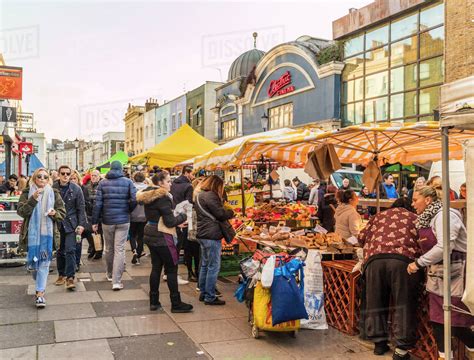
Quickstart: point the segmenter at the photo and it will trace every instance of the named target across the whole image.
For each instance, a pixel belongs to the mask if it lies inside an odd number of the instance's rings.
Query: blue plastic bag
[[[246,279],[239,285],[234,294],[234,296],[237,300],[237,301],[241,303],[244,302],[245,298],[245,292],[249,279]]]
[[[304,302],[303,273],[303,264],[299,259],[295,259],[280,267],[275,269],[274,273],[274,277],[271,289],[272,307],[272,325],[274,326],[281,323],[294,320],[304,319],[308,319],[308,315],[306,311]],[[300,282],[301,286],[298,286],[296,282],[295,275],[299,270],[300,274]]]

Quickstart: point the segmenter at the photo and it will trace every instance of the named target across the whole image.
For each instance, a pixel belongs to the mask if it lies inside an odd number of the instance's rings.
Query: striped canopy
[[[262,141],[269,140],[278,141],[281,139],[287,139],[300,134],[302,130],[298,130],[287,128],[279,129],[245,136],[234,139],[194,159],[194,168],[198,169],[203,168],[211,170],[218,168],[225,169],[234,166],[239,166],[242,164],[238,156],[242,150],[247,148],[247,143],[254,141]]]
[[[416,122],[418,123],[392,124],[388,123],[355,125],[332,131],[323,132],[318,129],[301,129],[276,138],[260,138],[250,139],[242,144],[233,154],[231,161],[221,165],[221,167],[240,166],[246,163],[257,160],[263,156],[278,162],[284,166],[290,166],[303,167],[306,162],[308,153],[321,144],[328,143],[334,144],[337,153],[341,162],[365,165],[376,157],[381,165],[389,163],[400,163],[405,165],[430,161],[437,161],[441,159],[441,134],[438,122]],[[451,129],[449,139],[450,159],[463,159],[463,142],[470,138],[474,138],[474,131]]]

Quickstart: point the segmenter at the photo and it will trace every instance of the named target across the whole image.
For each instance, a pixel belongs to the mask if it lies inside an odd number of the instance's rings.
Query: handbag
[[[102,238],[100,233],[92,233],[92,235],[94,246],[95,251],[99,251],[103,250],[102,242]]]
[[[204,210],[199,201],[199,196],[200,195],[196,196],[196,202],[199,208],[207,217],[216,222],[217,222],[223,235],[225,241],[229,244],[232,242],[236,235],[236,233],[231,224],[230,224],[228,220],[222,221],[217,220],[215,217],[205,210]]]
[[[177,237],[177,235],[176,228],[170,228],[165,225],[163,219],[163,217],[160,217],[157,230],[163,233],[171,235],[175,237]]]

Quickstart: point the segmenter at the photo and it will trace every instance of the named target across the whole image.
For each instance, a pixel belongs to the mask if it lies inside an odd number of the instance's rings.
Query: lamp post
[[[261,125],[264,133],[265,132],[268,130],[269,123],[269,119],[268,115],[264,112],[264,113],[261,118]]]
[[[78,165],[78,154],[79,144],[79,140],[77,138],[74,140],[75,152],[75,159],[76,165],[75,163],[76,170],[79,170]]]

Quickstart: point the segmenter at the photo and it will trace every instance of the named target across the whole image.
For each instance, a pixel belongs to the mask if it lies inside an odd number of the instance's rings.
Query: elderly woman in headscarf
[[[64,219],[66,212],[65,206],[58,190],[53,189],[50,184],[50,179],[47,170],[43,168],[40,168],[35,171],[30,180],[29,186],[24,189],[20,197],[17,210],[18,215],[24,219],[21,230],[19,248],[23,251],[27,251],[27,268],[32,271],[33,278],[36,283],[36,296],[35,303],[37,308],[44,308],[46,304],[44,297],[53,249],[54,243],[59,245],[59,233],[57,225],[60,221]]]

